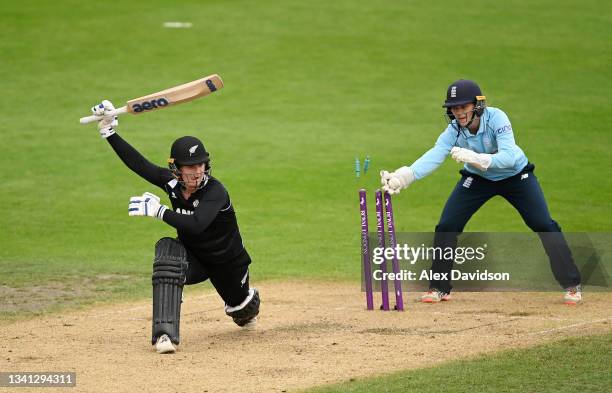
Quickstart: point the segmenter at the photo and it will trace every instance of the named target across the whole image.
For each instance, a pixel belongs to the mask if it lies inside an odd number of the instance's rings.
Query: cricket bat
[[[200,97],[208,95],[222,88],[224,83],[218,74],[214,74],[209,76],[161,91],[127,101],[127,105],[104,115],[108,116],[115,116],[126,113],[137,114],[148,112],[165,108],[169,106],[191,101]],[[87,124],[92,122],[101,120],[102,116],[91,115],[80,119],[80,124]]]

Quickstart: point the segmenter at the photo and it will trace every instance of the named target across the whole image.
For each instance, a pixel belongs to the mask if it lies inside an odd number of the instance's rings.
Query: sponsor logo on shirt
[[[473,177],[469,176],[471,177],[467,177],[463,183],[463,187],[466,188],[470,188],[471,185],[473,181]]]
[[[505,132],[512,131],[512,128],[510,124],[508,124],[504,126],[497,129],[496,130],[495,132],[498,134],[501,134]]]
[[[194,213],[193,211],[180,208],[177,208],[175,211],[180,214],[187,215],[193,215]]]

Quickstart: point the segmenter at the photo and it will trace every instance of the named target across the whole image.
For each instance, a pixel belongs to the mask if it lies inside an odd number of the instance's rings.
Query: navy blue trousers
[[[538,234],[548,256],[553,274],[562,288],[578,285],[581,281],[581,276],[574,262],[571,252],[558,224],[551,217],[543,193],[536,177],[533,172],[534,164],[528,164],[521,173],[509,178],[499,181],[492,181],[470,173],[464,170],[460,171],[462,177],[456,185],[445,205],[439,222],[435,229],[434,246],[439,247],[457,247],[457,235],[462,232],[465,226],[474,213],[487,201],[493,197],[498,195],[506,199],[519,213],[529,228]],[[453,265],[453,260],[434,259],[431,270],[435,273],[446,273],[449,278]],[[434,288],[444,292],[450,292],[452,288],[450,280],[431,280],[429,289]]]

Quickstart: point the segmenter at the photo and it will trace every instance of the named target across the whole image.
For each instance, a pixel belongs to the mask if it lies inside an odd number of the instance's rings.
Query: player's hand
[[[114,105],[109,100],[103,100],[101,103],[91,108],[92,113],[97,116],[103,116],[103,118],[98,122],[98,126],[100,134],[102,138],[107,138],[115,133],[114,127],[118,127],[118,120],[117,116],[109,115],[107,114],[111,111],[114,111],[115,109]]]
[[[456,162],[461,163],[466,163],[471,165],[481,170],[482,171],[486,171],[490,166],[492,161],[492,157],[490,154],[478,153],[468,149],[457,147],[453,147],[451,150],[451,156]]]
[[[398,169],[394,172],[389,172],[383,169],[380,173],[381,179],[382,189],[391,195],[398,194],[401,190],[406,188],[416,180],[415,176],[411,168],[406,166]]]
[[[129,216],[148,216],[160,219],[163,219],[163,214],[169,207],[160,204],[160,198],[153,194],[146,191],[142,196],[135,196],[130,198],[128,210]]]

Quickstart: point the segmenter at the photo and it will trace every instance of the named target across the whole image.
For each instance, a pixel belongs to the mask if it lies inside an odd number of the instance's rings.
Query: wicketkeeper
[[[581,277],[560,227],[551,217],[544,196],[534,172],[534,166],[515,142],[512,126],[506,114],[500,109],[486,106],[486,100],[477,84],[469,80],[458,80],[448,87],[444,106],[449,124],[438,138],[433,148],[425,153],[410,166],[404,166],[393,172],[381,171],[381,180],[384,190],[395,195],[414,182],[430,174],[441,165],[449,154],[457,161],[465,164],[461,172],[461,177],[447,201],[438,224],[435,229],[434,247],[457,247],[457,234],[462,232],[469,219],[485,202],[497,195],[502,196],[517,210],[529,228],[538,233],[549,259],[554,277],[565,290],[564,301],[568,304],[575,304],[582,300]],[[431,303],[449,300],[452,287],[450,280],[431,280],[428,291],[421,297],[421,301]],[[453,261],[433,258],[432,273],[445,273],[449,278]]]
[[[199,283],[209,279],[225,303],[225,311],[239,327],[252,328],[256,325],[260,302],[258,290],[249,287],[249,267],[251,260],[242,242],[233,206],[228,193],[220,181],[211,176],[211,164],[209,154],[200,140],[192,136],[180,137],[172,144],[167,168],[157,166],[151,163],[116,133],[117,117],[107,116],[99,121],[98,127],[102,138],[106,139],[122,161],[134,172],[169,195],[172,208],[161,204],[159,197],[149,192],[130,198],[128,209],[129,216],[146,216],[161,220],[176,228],[178,237],[174,239],[166,237],[159,240],[156,245],[152,279],[153,291],[152,341],[158,353],[174,353],[179,342],[179,325],[183,286]],[[106,100],[92,108],[92,114],[102,116],[115,108]]]

